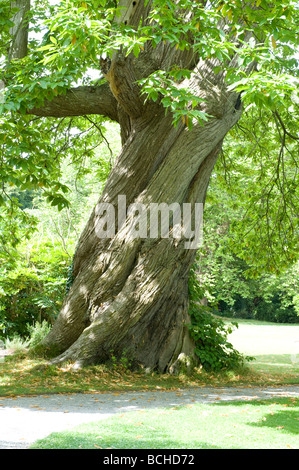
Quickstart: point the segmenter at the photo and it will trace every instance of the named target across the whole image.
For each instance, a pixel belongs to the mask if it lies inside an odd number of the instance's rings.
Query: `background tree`
[[[243,318],[277,322],[298,322],[298,262],[290,264],[288,251],[291,246],[284,243],[284,233],[296,226],[297,210],[296,197],[292,196],[292,204],[288,205],[291,201],[286,199],[283,204],[279,191],[272,189],[270,196],[271,205],[266,204],[265,189],[267,185],[264,179],[271,180],[276,169],[269,162],[269,150],[277,148],[274,131],[263,136],[266,146],[260,140],[261,150],[260,159],[255,151],[256,162],[252,162],[251,151],[256,144],[255,140],[246,142],[243,126],[249,123],[247,114],[247,122],[243,120],[229,136],[220,159],[217,163],[210,182],[205,209],[204,242],[198,253],[197,262],[197,276],[201,291],[200,297],[204,299],[206,304],[213,308],[215,313],[230,318]],[[291,159],[285,162],[285,171],[293,173],[293,178],[288,178],[289,182],[297,183],[296,169]],[[231,138],[241,130],[244,139],[236,142]],[[281,225],[280,221],[284,216],[284,212],[288,212],[288,217]],[[261,166],[264,170],[264,178],[261,173]],[[296,235],[294,231],[294,241],[296,244]],[[277,194],[273,198],[272,190]],[[254,220],[251,204],[254,210]]]
[[[120,123],[122,148],[99,200],[117,206],[119,193],[127,197],[127,206],[136,201],[148,207],[150,203],[186,203],[205,202],[210,177],[226,136],[241,118],[243,98],[271,114],[267,126],[277,125],[281,132],[281,147],[274,159],[277,176],[288,139],[297,140],[297,134],[283,121],[297,88],[294,52],[298,44],[297,34],[298,10],[295,2],[258,2],[224,1],[208,2],[184,0],[172,1],[106,1],[87,2],[66,0],[51,8],[45,1],[34,4],[26,18],[37,32],[41,30],[41,20],[47,27],[43,40],[33,39],[28,43],[28,54],[25,58],[3,62],[5,90],[2,107],[2,172],[4,187],[11,182],[22,189],[39,186],[51,202],[61,208],[66,204],[67,186],[60,182],[62,155],[56,152],[52,135],[53,120],[73,116],[87,116],[74,124],[82,129],[88,121],[97,130],[103,121],[90,115],[102,116]],[[61,353],[56,361],[73,360],[80,364],[106,360],[112,349],[117,357],[126,351],[134,363],[162,371],[171,370],[182,353],[193,354],[194,344],[189,332],[188,293],[189,272],[196,255],[196,250],[186,250],[184,238],[131,239],[130,232],[135,220],[131,212],[112,239],[99,239],[96,234],[97,213],[94,209],[78,243],[72,265],[72,284],[59,316],[43,345]],[[10,35],[12,13],[7,6],[3,6],[4,37],[10,40],[10,56],[14,56],[14,42]],[[293,257],[297,247],[293,240],[294,232],[287,232],[284,243],[291,246],[289,259]],[[89,68],[98,69],[99,80],[92,84],[88,76]],[[32,115],[49,119],[33,120]],[[292,179],[294,175],[285,173],[284,177]],[[281,223],[289,216],[285,211]]]

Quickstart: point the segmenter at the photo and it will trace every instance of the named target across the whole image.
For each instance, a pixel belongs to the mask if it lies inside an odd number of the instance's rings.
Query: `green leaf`
[[[138,57],[140,53],[140,46],[137,44],[135,44],[133,48],[133,52],[135,57],[138,58]]]
[[[50,41],[54,44],[56,45],[58,41],[57,40],[54,36],[49,36]]]

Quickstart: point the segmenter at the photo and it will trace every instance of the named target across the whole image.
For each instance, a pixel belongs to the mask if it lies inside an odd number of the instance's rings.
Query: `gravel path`
[[[263,399],[281,397],[299,397],[299,386],[285,386],[287,387],[247,388],[211,388],[203,387],[172,391],[158,391],[120,392],[84,394],[73,394],[41,396],[34,396],[7,398],[0,398],[0,449],[21,449],[28,448],[34,441],[45,437],[52,432],[69,429],[76,425],[107,418],[117,413],[158,408],[163,408],[192,403],[210,403],[222,401]]]

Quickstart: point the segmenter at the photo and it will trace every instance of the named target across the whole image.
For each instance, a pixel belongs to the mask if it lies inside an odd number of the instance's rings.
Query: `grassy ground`
[[[82,370],[74,370],[69,366],[63,367],[51,366],[36,360],[33,360],[20,356],[13,358],[7,358],[5,363],[0,364],[0,396],[34,395],[41,394],[76,392],[92,392],[122,390],[168,390],[186,387],[191,387],[208,385],[217,386],[230,384],[265,383],[265,378],[256,374],[245,368],[239,371],[216,374],[209,374],[199,369],[190,377],[185,375],[173,376],[153,373],[148,375],[144,373],[132,372],[120,366],[111,368],[104,366],[87,367]]]
[[[53,433],[46,438],[35,443],[32,447],[42,449],[175,449],[298,449],[299,418],[298,405],[299,399],[278,399],[264,401],[224,403],[211,404],[207,405],[199,404],[147,411],[125,413],[103,421],[82,425],[65,432]]]
[[[214,386],[229,385],[252,385],[299,384],[299,326],[269,324],[247,321],[240,321],[238,329],[233,332],[229,339],[237,349],[247,355],[252,355],[256,357],[255,361],[248,364],[248,367],[234,372],[224,372],[220,374],[208,374],[201,369],[196,371],[192,377],[183,376],[173,377],[165,375],[138,373],[133,373],[123,367],[114,365],[110,368],[103,366],[88,367],[82,370],[73,370],[69,364],[64,367],[48,365],[44,361],[30,359],[25,355],[6,357],[0,364],[0,396],[9,396],[31,394],[74,392],[90,392],[110,390],[170,389],[193,386],[210,385]]]
[[[245,354],[254,356],[255,360],[250,367],[252,371],[256,372],[265,378],[274,381],[280,378],[289,383],[299,383],[299,325],[283,324],[277,324],[247,320],[238,320],[239,327],[229,336],[229,339],[237,350]]]

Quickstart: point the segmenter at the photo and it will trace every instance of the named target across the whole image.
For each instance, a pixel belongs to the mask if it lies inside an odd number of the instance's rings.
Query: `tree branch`
[[[44,117],[56,117],[79,116],[93,114],[104,116],[118,122],[117,102],[111,92],[107,83],[102,84],[104,85],[96,86],[80,86],[76,88],[72,88],[67,91],[65,95],[56,96],[53,100],[44,102],[43,106],[37,108],[33,108],[27,111],[27,114],[32,114]]]
[[[287,130],[282,119],[277,111],[276,110],[273,114],[275,115],[278,120],[283,130],[284,134],[290,137],[291,139],[295,140],[299,140],[299,137],[297,136],[295,136],[289,132]]]

